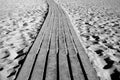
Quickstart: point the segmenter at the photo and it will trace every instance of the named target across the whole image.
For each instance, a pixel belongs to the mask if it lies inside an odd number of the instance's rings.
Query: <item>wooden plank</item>
[[[28,80],[30,76],[31,72],[35,59],[36,56],[38,52],[43,39],[45,30],[47,27],[48,21],[49,23],[50,17],[52,12],[49,12],[48,17],[47,17],[45,22],[41,30],[36,39],[36,40],[33,45],[27,56],[22,68],[21,69],[17,77],[16,76],[16,80]]]
[[[56,58],[57,56],[56,57],[57,52],[57,48],[58,50],[57,46],[58,48],[57,41],[57,36],[58,38],[57,33],[58,35],[57,29],[59,24],[58,23],[58,19],[59,19],[57,11],[55,7],[53,5],[55,12],[55,18],[53,26],[53,29],[51,42],[50,51],[48,59],[48,63],[46,75],[46,80],[56,80],[57,78],[57,66],[56,68],[57,64],[57,60]]]
[[[70,59],[72,70],[72,75],[74,80],[85,80],[82,70],[79,64],[79,61],[78,61],[76,49],[75,50],[74,44],[72,40],[73,39],[72,36],[71,34],[70,36],[69,27],[66,22],[67,22],[66,19],[63,19],[65,32],[66,38],[67,43],[69,52],[68,51],[69,55],[68,56]],[[63,14],[63,16],[64,16],[64,15]]]
[[[65,42],[64,37],[65,37],[63,33],[63,24],[62,21],[63,19],[60,14],[60,21],[59,34],[59,68],[60,76],[60,80],[70,80],[69,68],[68,67],[67,59],[66,55],[67,55],[65,46]]]
[[[50,24],[48,26],[48,30],[46,32],[45,38],[43,42],[43,44],[38,55],[35,66],[33,72],[31,76],[31,80],[44,80],[46,73],[46,69],[47,65],[46,62],[48,55],[49,47],[51,39],[51,33],[53,26],[52,27],[54,20],[54,13],[52,9],[53,15],[51,16],[52,20],[50,20]]]
[[[78,37],[69,19],[68,20],[68,16],[63,12],[65,11],[62,11],[66,17],[66,20],[70,28],[70,30],[72,34],[74,40],[77,47],[78,52],[79,50],[79,55],[81,60],[86,73],[88,80],[99,80],[99,78],[98,78],[96,73],[92,66],[92,64],[91,64],[87,55],[81,43],[80,42]]]

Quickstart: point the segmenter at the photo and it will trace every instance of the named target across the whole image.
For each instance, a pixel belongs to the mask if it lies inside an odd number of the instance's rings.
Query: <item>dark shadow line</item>
[[[40,48],[37,54],[36,54],[34,62],[29,76],[28,80],[30,80],[31,79],[34,68],[38,57],[40,51],[44,40],[44,36],[43,39],[41,43]]]
[[[51,25],[50,28],[51,26],[50,31],[51,29],[50,33],[49,37],[50,35],[49,39],[50,41],[49,42],[49,46],[47,52],[45,64],[44,69],[42,80],[45,80],[46,79],[46,75],[48,63],[48,59],[50,51],[51,41],[53,31],[52,33],[53,29],[53,27]],[[54,23],[54,18],[53,21]]]
[[[88,78],[83,65],[79,55],[79,53],[77,53],[77,55],[80,65],[82,69],[82,71],[84,75],[85,80],[88,80]]]
[[[72,68],[70,59],[69,54],[68,52],[67,57],[68,65],[70,74],[71,80],[74,80]]]
[[[56,59],[57,57],[57,80],[60,80],[59,74],[60,76],[59,71],[59,51],[58,49],[57,55]]]
[[[59,65],[59,54],[60,50],[59,45],[59,33],[60,23],[60,19],[58,19],[59,21],[58,20],[58,25],[57,32],[58,30],[57,35],[57,45],[58,43],[57,47],[58,45],[57,54],[56,58],[58,59],[56,59],[57,61],[57,78],[55,79],[60,80],[60,76]],[[59,18],[60,18],[60,17],[59,16]]]
[[[71,80],[74,80],[72,68],[70,59],[69,54],[68,46],[66,37],[65,28],[62,29],[64,29],[64,37],[65,35],[64,39],[66,44],[67,53],[66,57],[67,55],[67,59],[69,71]],[[63,26],[65,27],[65,25]]]
[[[49,48],[47,52],[47,54],[45,64],[43,75],[43,79],[41,80],[45,80],[46,79],[46,75],[48,63],[48,59],[50,51],[51,40],[50,38]]]

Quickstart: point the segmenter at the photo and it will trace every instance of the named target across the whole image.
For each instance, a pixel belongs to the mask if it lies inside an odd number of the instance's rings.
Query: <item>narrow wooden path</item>
[[[68,18],[62,9],[52,0],[48,0],[49,8],[49,12],[47,17],[42,28],[39,33],[37,38],[29,52],[21,69],[15,80],[99,80],[94,69],[92,67],[84,50],[73,28]]]

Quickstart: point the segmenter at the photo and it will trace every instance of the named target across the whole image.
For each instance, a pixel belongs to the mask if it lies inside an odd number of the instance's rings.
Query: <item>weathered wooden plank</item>
[[[64,15],[66,16],[66,20],[67,22],[65,23],[68,23],[70,31],[71,31],[73,38],[77,47],[77,49],[79,53],[78,53],[80,57],[81,61],[86,73],[88,80],[99,80],[99,79],[96,74],[95,70],[93,69],[92,65],[89,60],[87,54],[86,54],[84,49],[81,43],[80,42],[78,37],[71,23],[68,18],[68,17],[64,12],[63,10]]]
[[[67,43],[68,47],[69,52],[68,50],[69,55],[68,56],[70,59],[72,70],[72,75],[74,80],[85,80],[83,73],[79,64],[78,57],[77,59],[77,54],[75,49],[74,44],[72,40],[72,35],[70,35],[69,28],[69,27],[66,22],[67,22],[66,19],[63,19],[64,23],[64,27],[66,38]],[[63,16],[64,16],[64,15],[63,14]]]
[[[63,24],[62,20],[63,18],[60,18],[60,22],[59,33],[59,68],[60,76],[60,80],[70,80],[70,76],[69,71],[67,59],[66,54],[67,56],[66,50],[64,37],[65,37],[63,33]],[[61,15],[59,16],[61,17]]]
[[[57,80],[57,61],[56,56],[58,47],[57,49],[58,46],[57,43],[57,36],[58,38],[57,33],[58,35],[57,29],[59,24],[58,23],[58,18],[59,20],[58,14],[55,7],[54,6],[55,14],[55,18],[53,26],[52,38],[51,39],[50,51],[48,59],[48,63],[46,75],[46,80]]]
[[[31,70],[32,70],[35,59],[36,56],[38,52],[43,39],[45,30],[46,29],[48,24],[51,17],[50,17],[52,12],[51,9],[50,11],[47,18],[46,17],[46,21],[45,21],[43,26],[35,41],[31,49],[28,54],[24,63],[17,77],[16,76],[16,80],[28,80],[30,78]]]
[[[44,39],[43,44],[38,55],[35,66],[33,72],[31,76],[31,80],[44,80],[44,79],[46,76],[47,60],[49,51],[49,46],[51,43],[51,33],[53,26],[52,27],[54,18],[54,13],[52,9],[52,11],[53,13],[51,17],[52,19],[51,21],[50,19],[50,24],[48,26],[48,30],[47,28],[46,34]]]

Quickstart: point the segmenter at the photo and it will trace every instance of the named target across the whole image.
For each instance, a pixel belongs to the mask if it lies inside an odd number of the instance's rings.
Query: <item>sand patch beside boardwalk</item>
[[[14,11],[22,10],[26,10],[26,9],[28,10],[31,9],[29,10],[33,9],[38,8],[38,6],[44,9],[48,6],[45,4],[46,0],[0,0],[0,17],[7,15],[7,13]],[[37,8],[36,6],[37,4]]]

